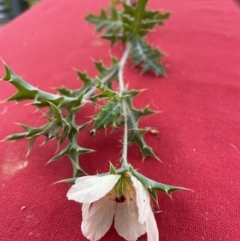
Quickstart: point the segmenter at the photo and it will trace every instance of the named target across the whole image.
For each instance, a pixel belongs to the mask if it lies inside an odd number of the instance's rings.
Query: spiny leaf
[[[137,39],[142,37],[146,35],[148,31],[152,29],[157,25],[162,25],[165,19],[169,18],[170,14],[168,13],[162,13],[159,11],[146,10],[146,5],[148,0],[137,0],[137,6],[130,6],[122,2],[123,10],[116,9],[112,3],[109,8],[109,13],[108,13],[102,9],[99,15],[89,14],[85,19],[90,23],[96,25],[96,32],[102,31],[103,33],[100,37],[110,40],[112,46],[118,40],[125,42],[129,40]]]
[[[148,0],[139,0],[137,1],[137,5],[136,7],[130,6],[124,3],[123,6],[124,6],[124,10],[122,16],[122,20],[124,24],[124,35],[129,37],[127,38],[130,39],[136,39],[140,38],[144,36],[152,29],[157,25],[162,25],[164,20],[168,18],[169,18],[170,14],[168,13],[162,13],[158,11],[147,10],[146,7]]]
[[[21,133],[20,133],[8,136],[5,140],[10,141],[16,141],[27,138],[29,141],[27,155],[29,154],[36,139],[38,137],[41,135],[43,135],[47,136],[46,142],[47,141],[53,137],[57,137],[56,136],[61,129],[62,128],[56,121],[52,121],[41,127],[32,127],[22,124],[18,124],[27,132]]]
[[[76,125],[77,132],[78,132],[82,130],[92,122],[93,121],[89,121],[81,125]]]
[[[78,91],[78,94],[85,93],[91,88],[92,88],[95,83],[94,84],[94,79],[89,77],[87,74],[88,73],[82,72],[77,70],[76,73],[77,71],[78,78],[82,81],[83,85]]]
[[[86,148],[82,147],[77,144],[77,134],[73,134],[73,136],[70,136],[70,140],[71,140],[65,148],[59,152],[54,156],[50,159],[48,163],[52,162],[66,155],[67,155],[73,160],[78,163],[78,156],[82,154],[87,154],[85,153],[93,152],[93,150],[91,149]]]
[[[80,108],[82,104],[83,94],[96,84],[91,81],[86,74],[78,73],[83,83],[83,88],[76,91],[75,92],[67,89],[61,88],[59,89],[59,93],[66,96],[55,95],[40,90],[29,84],[20,78],[5,64],[6,74],[2,80],[7,81],[16,87],[19,92],[8,99],[17,101],[28,100],[33,100],[33,104],[39,108],[46,107],[50,107],[50,111],[44,115],[48,122],[44,125],[39,127],[31,127],[23,124],[19,124],[26,132],[9,136],[5,139],[12,141],[27,138],[29,141],[28,154],[31,150],[34,142],[38,136],[43,135],[47,137],[45,142],[53,138],[56,138],[60,147],[67,137],[69,142],[66,148],[65,148],[54,156],[50,161],[51,162],[65,155],[69,157],[73,167],[73,176],[75,177],[81,174],[86,174],[84,170],[80,166],[78,160],[79,155],[94,151],[93,150],[79,146],[77,143],[77,136],[79,131],[84,129],[89,123],[89,121],[81,125],[77,125],[75,122],[75,114]],[[113,64],[110,68],[105,68],[104,65],[96,67],[99,69],[101,68],[100,74],[103,74],[103,72],[111,78],[116,74],[117,64],[114,59]],[[66,113],[64,117],[63,112],[62,114],[63,109],[67,109]]]
[[[113,7],[109,6],[109,17],[105,10],[101,10],[100,14],[98,15],[89,14],[86,18],[86,19],[89,23],[97,25],[96,26],[96,32],[102,31],[104,29],[102,36],[104,38],[110,39],[112,46],[120,37],[122,32],[123,26],[122,27],[123,24],[121,20],[121,11],[117,10]]]
[[[111,162],[110,165],[110,169],[109,174],[117,174],[117,172],[115,168]]]
[[[159,159],[153,151],[151,147],[147,145],[143,138],[143,136],[146,132],[146,130],[140,129],[131,129],[130,132],[130,134],[128,138],[129,144],[135,142],[139,147],[142,153],[144,159],[147,156],[151,156],[159,160]]]
[[[105,98],[111,101],[119,101],[127,96],[120,96],[119,93],[114,91],[109,88],[98,79],[97,82],[96,88],[100,90],[101,92],[101,93],[94,95],[93,98]]]
[[[147,156],[151,156],[159,160],[159,159],[150,146],[148,146],[143,137],[147,130],[138,128],[138,123],[139,119],[143,116],[148,115],[155,113],[153,110],[148,109],[148,106],[143,109],[135,109],[132,104],[132,97],[136,95],[141,91],[137,91],[136,90],[128,92],[127,91],[124,93],[130,95],[131,97],[127,97],[125,102],[127,111],[128,126],[130,131],[128,138],[129,145],[135,142],[139,147],[142,153],[144,159]]]
[[[6,100],[9,101],[15,101],[19,102],[25,100],[34,100],[33,105],[35,105],[39,107],[44,107],[49,105],[48,102],[50,102],[62,108],[67,108],[70,106],[76,106],[80,104],[82,99],[82,96],[78,96],[73,98],[60,96],[42,91],[26,82],[19,77],[4,63],[5,69],[6,72],[4,77],[0,80],[5,81],[7,81],[13,85],[17,88],[18,92]]]
[[[119,119],[122,114],[122,106],[121,102],[111,101],[113,102],[110,102],[102,108],[99,114],[95,117],[94,128],[95,130],[99,130],[100,129],[105,128],[110,125],[115,125],[117,124]]]
[[[43,130],[41,131],[43,132],[39,132],[38,135],[42,134],[46,136],[47,139],[45,140],[47,141],[53,138],[54,137],[58,138],[57,137],[58,133],[59,133],[63,126],[58,122],[58,121],[54,120],[50,122],[46,125],[45,125]]]
[[[130,167],[130,171],[145,187],[146,188],[147,188],[157,203],[157,197],[156,193],[157,191],[161,191],[165,193],[169,196],[171,197],[172,193],[176,191],[183,190],[188,190],[188,191],[190,190],[182,187],[181,187],[164,184],[153,180],[149,178],[148,178],[135,170],[133,167]]]
[[[131,113],[133,116],[135,120],[139,120],[140,118],[141,117],[147,115],[153,114],[156,112],[152,110],[151,110],[147,107],[146,107],[142,109],[138,109],[140,110],[133,108],[131,105],[130,109],[131,107]]]
[[[27,156],[28,156],[32,149],[34,143],[37,137],[38,136],[31,136],[33,137],[29,138],[29,143],[28,147]]]
[[[74,90],[69,89],[65,87],[57,88],[56,89],[59,93],[65,96],[72,97],[76,97],[82,95],[83,95],[92,88],[95,84],[95,83],[94,79],[89,77],[87,74],[87,73],[76,70],[78,77],[81,81],[84,84],[81,87],[81,88]]]
[[[66,146],[66,147],[49,160],[47,164],[57,160],[62,157],[64,156],[68,156],[69,157],[73,167],[73,177],[77,177],[80,174],[86,174],[84,170],[80,167],[78,157],[80,156],[78,155],[89,153],[93,151],[93,150],[85,148],[82,147],[78,145],[75,138]]]
[[[111,65],[108,67],[107,67],[100,61],[95,61],[94,63],[99,72],[97,76],[100,80],[106,79],[108,81],[105,81],[107,87],[111,89],[112,89],[112,83],[114,80],[118,81],[118,60],[116,58],[112,57],[111,60]]]
[[[113,80],[117,80],[118,79],[117,75],[118,65],[118,61],[114,58],[111,59],[112,64],[108,67],[104,65],[101,61],[94,61],[94,64],[98,71],[96,78],[91,78],[87,73],[76,70],[77,74],[79,78],[83,84],[80,89],[72,90],[65,87],[57,88],[57,91],[61,94],[65,96],[75,98],[78,96],[83,96],[88,93],[91,89],[91,88],[95,87],[98,82],[98,80],[106,79],[105,81],[108,88],[112,89],[111,85],[112,85]],[[94,93],[91,95],[87,97],[93,98],[92,96]]]
[[[57,122],[60,123],[64,122],[63,121],[63,117],[61,111],[57,106],[50,102],[49,103],[49,104],[51,108],[52,112],[53,112]]]
[[[70,97],[73,96],[72,91],[69,89],[65,87],[59,87],[55,89],[62,95]]]
[[[133,40],[132,43],[131,56],[134,68],[136,66],[141,66],[142,70],[143,74],[144,73],[150,70],[154,72],[157,76],[160,75],[165,75],[165,68],[162,64],[157,61],[164,56],[163,55],[158,49],[151,47],[146,41],[142,39],[137,39],[139,40]]]
[[[7,136],[4,140],[5,141],[15,141],[23,139],[27,137],[28,133],[26,132],[24,133],[20,133]]]
[[[34,99],[37,93],[37,90],[32,86],[27,83],[20,78],[4,63],[5,71],[5,76],[0,80],[7,81],[8,81],[15,86],[18,90],[18,92],[14,95],[8,98],[7,101],[15,100],[18,102],[27,99]]]
[[[25,130],[27,131],[23,133],[20,133],[8,136],[5,140],[11,141],[18,140],[26,138],[30,138],[36,136],[36,137],[42,134],[44,134],[45,129],[48,127],[48,124],[44,125],[40,127],[34,128],[36,127],[32,127],[25,125],[21,124],[17,124],[19,125]]]

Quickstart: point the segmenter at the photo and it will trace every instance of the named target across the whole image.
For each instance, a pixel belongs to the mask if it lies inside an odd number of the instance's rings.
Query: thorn
[[[46,144],[47,140],[46,138],[39,146],[41,147],[42,146],[45,144]]]
[[[33,104],[35,102],[31,102],[29,103],[25,103],[24,106],[29,106]]]
[[[21,126],[22,124],[18,122],[11,122],[14,124]]]
[[[7,101],[7,99],[3,100],[0,100],[0,104],[6,103]]]
[[[26,154],[26,159],[28,157],[31,151],[31,150],[32,149],[28,150]]]
[[[164,111],[158,110],[152,110],[155,112],[152,114],[160,114],[164,113]]]
[[[228,144],[235,150],[237,150],[235,151],[239,154],[240,153],[238,149],[234,144],[230,143]]]
[[[46,166],[52,162],[53,160],[53,158],[51,158],[51,159],[47,161],[47,163],[43,166]]]
[[[161,163],[163,163],[163,162],[158,156],[154,157]]]
[[[49,185],[53,185],[63,183],[60,181],[56,181],[58,182],[55,182]]]
[[[167,192],[169,191],[166,192],[168,196],[169,196],[172,201],[173,201],[172,194],[170,193]]]
[[[57,146],[57,147],[55,151],[55,156],[56,154],[59,150],[60,149],[60,145],[58,141]]]
[[[73,71],[77,72],[81,72],[75,67],[71,66],[71,69],[73,69]]]

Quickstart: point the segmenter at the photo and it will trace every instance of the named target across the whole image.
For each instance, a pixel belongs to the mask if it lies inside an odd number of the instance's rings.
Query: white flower
[[[96,241],[103,237],[108,230],[109,230],[114,218],[114,226],[119,235],[125,239],[131,241],[137,240],[138,237],[146,233],[147,233],[148,241],[159,241],[159,237],[157,225],[151,208],[149,192],[147,190],[140,181],[129,173],[122,174],[111,174],[104,176],[87,176],[78,178],[75,183],[70,189],[67,194],[68,199],[83,203],[82,210],[83,220],[81,226],[82,232],[86,238],[92,241]]]

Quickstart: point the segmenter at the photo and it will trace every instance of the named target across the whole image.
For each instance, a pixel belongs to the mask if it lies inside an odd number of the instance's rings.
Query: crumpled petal
[[[91,205],[90,203],[85,203],[83,204],[82,205],[82,221],[81,228],[83,233],[87,232],[88,224],[87,220],[89,209]]]
[[[116,204],[115,200],[111,200],[108,196],[106,196],[95,202],[90,206],[90,204],[83,204],[82,210],[83,212],[83,221],[81,227],[83,235],[87,238],[92,241],[96,241],[102,238],[105,234],[110,228],[112,223],[115,212]]]
[[[131,177],[131,181],[132,179],[133,186],[136,192],[136,201],[138,209],[138,216],[139,214],[138,220],[141,224],[145,223],[151,213],[152,213],[150,201],[150,197],[149,193],[145,187],[143,185],[136,177],[132,176]]]
[[[126,240],[133,241],[137,240],[138,237],[142,235],[146,232],[145,226],[144,225],[139,223],[138,218],[138,209],[135,200],[131,200],[127,199],[122,203],[117,203],[117,207],[116,207],[114,224],[115,228],[119,235],[123,237]]]
[[[159,241],[159,234],[157,224],[153,213],[151,210],[151,214],[150,212],[148,219],[145,224],[146,225],[147,237],[147,241]]]
[[[115,174],[103,176],[86,176],[78,178],[75,183],[69,190],[67,194],[68,199],[71,200],[82,203],[92,203],[106,195],[115,185],[120,178],[122,176]]]

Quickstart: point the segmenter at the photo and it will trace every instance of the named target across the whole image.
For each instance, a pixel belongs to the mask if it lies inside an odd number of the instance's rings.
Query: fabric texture
[[[130,88],[141,89],[149,88],[135,99],[135,106],[139,108],[149,104],[152,109],[161,110],[162,113],[146,117],[140,121],[140,127],[154,127],[160,132],[159,136],[150,133],[146,134],[146,142],[150,144],[164,163],[148,158],[143,162],[138,147],[132,146],[129,150],[129,160],[138,171],[151,178],[161,182],[191,188],[194,192],[183,191],[173,194],[173,200],[159,192],[159,205],[161,212],[155,215],[160,234],[161,241],[226,241],[239,241],[240,237],[240,138],[240,27],[240,8],[236,2],[228,0],[187,0],[183,1],[171,0],[149,0],[149,8],[171,10],[172,16],[164,26],[149,34],[148,39],[153,45],[163,49],[166,54],[164,61],[167,67],[167,78],[157,77],[150,73],[141,76],[139,69],[131,69],[130,61],[124,71],[124,76]],[[106,0],[92,1],[56,0],[45,0],[5,26],[0,31],[0,57],[21,77],[40,89],[55,92],[52,88],[64,85],[70,88],[77,88],[81,85],[73,68],[87,71],[93,76],[97,73],[90,59],[103,60],[106,65],[110,63],[109,53],[120,57],[124,46],[118,45],[110,52],[109,44],[94,33],[94,27],[87,24],[83,18],[89,13],[97,13],[110,2]],[[66,184],[52,184],[62,179],[71,177],[72,173],[70,162],[65,158],[46,166],[47,161],[54,155],[56,148],[54,141],[42,146],[43,138],[39,138],[27,158],[27,141],[12,142],[1,142],[0,150],[0,240],[8,241],[48,240],[61,241],[86,240],[80,230],[82,217],[80,205],[65,198],[70,185]],[[110,161],[117,166],[121,149],[119,141],[122,135],[122,130],[111,132],[100,131],[95,137],[90,137],[87,130],[79,135],[79,144],[98,151],[81,156],[80,162],[84,169],[92,175],[108,171]],[[0,139],[22,130],[14,122],[37,126],[45,122],[40,112],[33,114],[34,107],[24,104],[9,103],[0,104]],[[4,100],[16,91],[9,83],[0,82],[0,99]],[[109,231],[102,240],[123,240],[112,227]],[[79,124],[87,119],[91,109],[86,108],[78,117]],[[0,76],[4,75],[4,68],[0,63]],[[147,236],[142,236],[138,241],[145,241]]]

